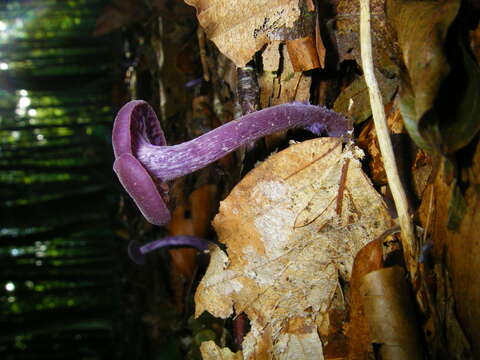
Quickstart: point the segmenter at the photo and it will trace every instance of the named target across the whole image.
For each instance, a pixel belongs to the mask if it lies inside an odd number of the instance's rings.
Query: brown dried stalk
[[[360,0],[360,39],[362,66],[370,98],[373,118],[380,149],[388,181],[398,214],[399,223],[401,230],[401,235],[403,251],[407,268],[413,281],[415,280],[417,269],[415,259],[417,252],[417,243],[412,220],[410,214],[406,194],[400,179],[386,119],[383,102],[377,81],[375,77],[372,53],[372,47],[370,17],[369,0]]]

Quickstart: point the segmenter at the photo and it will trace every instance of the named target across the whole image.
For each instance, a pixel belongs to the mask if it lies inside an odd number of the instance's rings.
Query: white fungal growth
[[[255,218],[254,223],[256,228],[259,233],[264,244],[266,255],[271,259],[281,255],[289,241],[289,231],[286,230],[293,227],[295,219],[295,213],[286,206],[291,200],[289,194],[290,190],[290,186],[281,182],[267,181],[258,184],[252,192],[254,200],[263,208],[262,214]],[[266,203],[270,205],[265,206]]]
[[[257,229],[264,243],[266,255],[270,258],[275,258],[283,254],[285,246],[289,243],[289,233],[285,231],[285,227],[293,228],[295,219],[295,215],[292,211],[285,209],[273,207],[267,211],[262,215],[257,217],[254,222]]]
[[[253,191],[254,196],[258,195],[262,195],[270,201],[276,202],[280,201],[285,200],[288,194],[290,186],[286,184],[276,181],[265,181],[267,182],[262,182],[257,185]]]
[[[235,278],[237,274],[233,271],[229,270],[226,270],[222,273],[215,274],[210,277],[206,283],[207,287],[213,286],[219,283],[225,284],[222,287],[222,291],[224,295],[228,295],[235,292],[240,292],[243,287],[242,283]]]

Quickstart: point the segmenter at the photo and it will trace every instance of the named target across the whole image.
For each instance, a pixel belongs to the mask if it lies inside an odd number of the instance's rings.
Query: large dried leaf
[[[211,263],[196,292],[196,316],[207,310],[215,316],[225,318],[235,313],[245,312],[251,321],[251,330],[243,341],[244,358],[294,358],[321,359],[323,351],[317,328],[321,318],[328,310],[339,283],[339,276],[348,282],[355,254],[359,249],[382,233],[392,224],[384,203],[362,171],[360,161],[361,151],[353,146],[342,151],[341,139],[323,138],[296,144],[281,152],[273,155],[247,175],[221,204],[219,213],[213,221],[220,241],[227,245],[228,255],[217,247],[212,248]]]
[[[205,31],[209,39],[215,43],[221,52],[233,61],[239,67],[245,66],[251,59],[254,54],[270,41],[282,39],[285,28],[292,28],[300,15],[299,0],[239,0],[235,1],[223,0],[185,0],[186,3],[196,8],[198,21]]]

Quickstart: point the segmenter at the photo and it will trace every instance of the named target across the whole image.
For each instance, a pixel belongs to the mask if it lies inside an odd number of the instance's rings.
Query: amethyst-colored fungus
[[[112,139],[115,156],[114,169],[120,181],[147,220],[156,225],[164,225],[170,221],[170,213],[166,204],[167,190],[167,181],[186,175],[202,168],[242,146],[269,134],[294,128],[305,128],[318,135],[325,133],[331,136],[343,136],[347,129],[347,121],[342,115],[323,107],[298,102],[278,105],[242,116],[192,140],[176,145],[167,146],[164,135],[154,111],[145,101],[136,100],[128,103],[121,108],[115,120]]]
[[[198,249],[196,250],[204,251],[208,250],[208,241],[204,239],[195,236],[183,235],[178,235],[176,236],[168,236],[159,240],[153,241],[142,246],[136,241],[131,241],[128,246],[128,252],[129,256],[135,263],[140,264],[145,264],[146,261],[145,256],[148,253],[154,250],[165,247],[179,246],[184,247],[192,247]]]

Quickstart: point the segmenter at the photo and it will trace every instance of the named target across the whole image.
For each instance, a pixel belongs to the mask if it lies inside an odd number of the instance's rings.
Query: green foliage
[[[118,241],[107,221],[113,212],[107,200],[111,197],[111,153],[109,141],[105,141],[113,119],[113,110],[110,105],[110,70],[112,63],[112,44],[107,41],[94,39],[90,36],[99,10],[106,2],[98,0],[10,0],[0,2],[0,275],[0,359],[34,352],[46,341],[51,341],[51,347],[61,349],[67,358],[81,358],[75,349],[84,347],[92,359],[116,358],[106,354],[115,336],[111,319],[121,319],[114,295],[122,285],[119,273]],[[99,336],[105,343],[94,341]]]

